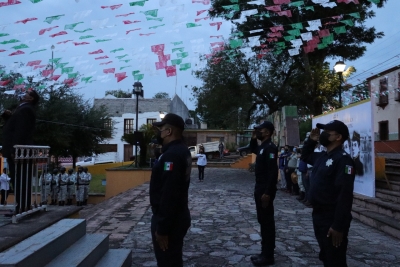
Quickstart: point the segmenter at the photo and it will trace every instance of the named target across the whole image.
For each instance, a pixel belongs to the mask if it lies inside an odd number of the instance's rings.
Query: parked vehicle
[[[239,156],[243,156],[243,157],[251,153],[250,144],[246,145],[247,146],[237,148],[237,152],[241,155]]]
[[[99,155],[94,155],[90,157],[85,157],[83,161],[80,161],[76,162],[76,166],[88,166],[92,165],[109,163],[113,163],[117,162],[117,156],[118,158],[117,152],[106,152],[108,153],[97,154]]]
[[[219,141],[214,141],[216,142],[208,142],[200,144],[198,144],[195,146],[191,146],[190,145],[189,150],[193,159],[198,157],[195,155],[199,154],[200,146],[202,146],[204,147],[204,151],[206,155],[209,160],[213,158],[215,155],[215,157],[219,157]]]

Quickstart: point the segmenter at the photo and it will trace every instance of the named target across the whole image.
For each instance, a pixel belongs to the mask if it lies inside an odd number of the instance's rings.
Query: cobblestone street
[[[198,182],[196,168],[192,172],[190,191],[190,206],[192,218],[192,225],[186,236],[183,250],[185,266],[253,266],[250,260],[250,255],[260,253],[260,242],[259,227],[257,223],[253,198],[254,174],[244,170],[225,168],[205,168],[205,182]],[[277,234],[277,239],[275,253],[275,266],[322,266],[318,258],[318,246],[313,233],[311,217],[311,210],[288,194],[279,191],[274,203]],[[348,262],[349,266],[400,266],[400,257],[399,240],[389,236],[357,221],[353,220],[350,230],[349,237]],[[134,226],[118,246],[133,249],[133,266],[156,266],[151,242],[150,229],[151,212],[149,208],[143,209],[143,199],[148,203],[148,184],[140,186],[145,188],[136,199],[142,199],[139,203],[140,209],[145,211],[143,217],[136,221]],[[114,235],[119,235],[111,230]]]

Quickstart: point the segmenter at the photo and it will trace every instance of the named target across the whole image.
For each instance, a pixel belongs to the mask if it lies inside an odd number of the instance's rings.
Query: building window
[[[381,141],[384,140],[388,140],[389,138],[389,130],[388,121],[380,121],[379,124],[379,138]]]
[[[152,118],[148,118],[147,120],[147,124],[153,125],[152,124],[157,121],[157,119]]]
[[[104,122],[104,128],[107,132],[107,133],[106,137],[110,138],[112,135],[112,120],[110,119],[106,119]]]
[[[134,120],[132,119],[124,119],[124,134],[134,133],[133,132],[133,124]]]
[[[388,105],[388,88],[387,79],[385,78],[379,80],[379,96],[378,103],[377,105],[383,108],[387,105]]]

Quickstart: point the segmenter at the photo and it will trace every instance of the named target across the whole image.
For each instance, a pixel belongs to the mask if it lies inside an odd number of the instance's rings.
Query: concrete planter
[[[117,168],[112,169],[106,169],[106,190],[105,199],[108,199],[123,192],[127,191],[127,190],[138,186],[146,182],[150,182],[151,172],[151,168],[142,168],[138,169],[132,168],[127,169]]]

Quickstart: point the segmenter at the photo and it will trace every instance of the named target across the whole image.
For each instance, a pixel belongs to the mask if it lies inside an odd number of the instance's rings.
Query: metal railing
[[[11,183],[13,187],[14,195],[14,202],[11,204],[5,203],[0,206],[0,210],[5,211],[10,211],[12,215],[12,222],[14,223],[26,216],[42,210],[47,211],[47,200],[48,192],[46,192],[46,187],[42,181],[47,173],[49,161],[49,154],[50,146],[19,145],[14,145],[15,152],[12,158],[6,159],[7,167],[6,165],[7,173],[10,173]],[[7,200],[7,190],[4,198]]]

